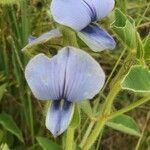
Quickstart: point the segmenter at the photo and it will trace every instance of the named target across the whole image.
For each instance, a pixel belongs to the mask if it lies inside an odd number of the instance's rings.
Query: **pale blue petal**
[[[85,1],[87,3],[93,13],[93,17],[95,21],[98,20],[99,20],[105,17],[113,10],[115,3],[115,1],[113,0],[82,0]]]
[[[112,37],[103,29],[95,25],[92,24],[90,25],[85,28],[80,32],[78,32],[78,36],[94,51],[97,52],[104,50],[110,49],[114,49],[116,45],[116,43]]]
[[[104,84],[105,80],[105,75],[102,68],[101,67],[89,54],[79,49],[71,47],[69,47],[68,50],[69,50],[69,54],[67,63],[66,74],[65,83],[64,96],[67,100],[72,102],[75,101],[80,101],[86,99],[90,99],[92,98],[100,91]],[[66,48],[64,48],[60,53],[60,54],[65,52],[66,50]]]
[[[54,78],[52,73],[50,69],[51,69],[51,67],[49,61],[50,61],[48,57],[43,54],[39,54],[29,61],[28,65],[26,66],[25,73],[25,77],[29,86],[31,89],[33,93],[36,98],[42,100],[57,99],[58,95],[59,96],[57,92],[55,90],[53,86],[54,86]]]
[[[63,106],[61,105],[61,101],[56,100],[58,101],[53,101],[47,113],[46,120],[46,127],[50,130],[54,137],[56,137],[63,133],[66,130],[70,123],[74,112],[74,107],[73,103],[66,101],[65,100]]]
[[[53,17],[55,21],[63,25],[69,26],[70,27],[77,31],[79,31],[86,27],[91,21],[91,13],[89,9],[82,0],[52,0],[51,7],[51,12]]]
[[[64,90],[63,91],[65,76],[65,71],[67,63],[68,56],[68,52],[67,50],[63,53],[59,54],[50,59],[46,56],[44,54],[40,54],[31,59],[27,66],[26,67],[25,72],[25,76],[30,88],[37,99],[44,100],[50,100],[48,99],[56,100],[62,98],[62,97]]]
[[[58,29],[54,29],[41,35],[40,37],[36,38],[32,36],[29,37],[28,41],[29,43],[21,50],[24,51],[27,49],[33,48],[32,47],[42,43],[46,42],[52,38],[61,36],[61,34],[59,30]]]
[[[98,18],[99,19],[101,19],[107,16],[113,9],[115,4],[115,0],[93,0],[93,2],[95,5]]]

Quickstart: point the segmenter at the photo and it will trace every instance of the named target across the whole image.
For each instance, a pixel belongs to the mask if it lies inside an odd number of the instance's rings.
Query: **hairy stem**
[[[67,130],[66,141],[65,150],[73,150],[74,136],[74,128],[69,127]]]
[[[111,119],[116,117],[131,110],[149,101],[150,100],[150,96],[146,96],[148,97],[145,97],[131,104],[125,108],[124,108],[113,113],[107,118],[110,119]]]
[[[112,104],[114,99],[121,89],[121,88],[118,83],[116,83],[110,92],[106,99],[106,100],[102,114],[98,119],[94,128],[92,132],[88,138],[87,139],[83,147],[84,150],[88,150],[96,140],[99,135],[103,129],[105,124],[107,120],[107,115],[110,113]]]
[[[80,147],[84,150],[89,150],[89,149],[95,141],[97,138],[99,134],[103,129],[106,122],[106,118],[101,116],[98,120],[93,130],[92,131],[92,132],[88,138],[87,139],[83,147]]]
[[[91,121],[93,122],[90,122],[89,128],[87,129],[85,134],[80,144],[80,148],[81,146],[82,148],[85,143],[93,127],[95,123],[95,121]]]

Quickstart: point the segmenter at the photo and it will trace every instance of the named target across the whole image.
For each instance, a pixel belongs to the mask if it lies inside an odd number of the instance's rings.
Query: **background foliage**
[[[5,150],[11,149],[14,150],[34,150],[43,149],[47,150],[54,149],[63,149],[65,146],[66,133],[55,140],[50,133],[45,127],[45,113],[48,107],[48,103],[38,101],[34,98],[29,89],[24,78],[24,68],[30,58],[37,53],[42,52],[52,56],[56,54],[58,50],[63,44],[61,39],[53,39],[35,47],[28,54],[22,52],[21,49],[27,44],[27,40],[29,35],[37,36],[56,27],[49,10],[50,0],[0,0],[0,149]],[[75,132],[75,136],[74,140],[76,149],[80,146],[84,145],[86,137],[87,129],[93,128],[95,116],[101,111],[101,107],[114,83],[118,81],[117,77],[124,73],[128,68],[132,67],[124,78],[121,85],[124,90],[123,90],[116,96],[113,109],[118,110],[125,107],[141,98],[149,95],[150,87],[150,74],[148,70],[150,66],[149,59],[150,61],[150,38],[149,34],[150,30],[150,2],[147,0],[116,0],[116,10],[108,17],[102,20],[100,24],[112,32],[117,42],[117,46],[115,50],[98,53],[92,53],[78,38],[78,44],[95,58],[103,67],[107,75],[108,79],[101,93],[91,101],[82,103],[78,109],[80,108],[81,120],[78,117],[78,113],[71,126],[75,129],[77,124],[78,126]],[[103,135],[100,135],[91,149],[118,150],[122,149],[127,150],[139,149],[140,150],[150,150],[150,104],[149,102],[144,105],[140,106],[124,115],[121,115],[111,119],[106,123],[106,127],[103,131]],[[140,69],[141,65],[148,67]],[[131,82],[133,77],[135,81],[135,84]],[[135,64],[138,66],[131,67]],[[136,50],[136,55],[133,54]],[[131,51],[130,55],[127,54]]]

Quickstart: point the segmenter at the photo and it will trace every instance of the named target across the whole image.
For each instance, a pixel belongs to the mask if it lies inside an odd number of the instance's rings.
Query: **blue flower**
[[[101,51],[107,49],[111,49],[115,48],[116,44],[113,38],[103,29],[92,23],[93,22],[100,20],[106,16],[111,12],[114,7],[115,2],[113,1],[115,0],[52,0],[51,7],[50,7],[54,20],[59,23],[67,26],[77,31],[79,36],[92,50],[97,51]]]
[[[61,50],[54,57],[50,58],[43,54],[39,54],[32,58],[27,65],[25,71],[25,77],[29,86],[31,89],[35,97],[40,100],[51,100],[52,102],[48,110],[46,118],[46,126],[51,132],[55,137],[59,135],[64,132],[67,128],[72,118],[74,110],[74,103],[79,102],[85,99],[91,99],[100,91],[104,84],[105,80],[105,75],[100,65],[87,53],[79,49],[72,47],[66,47]]]

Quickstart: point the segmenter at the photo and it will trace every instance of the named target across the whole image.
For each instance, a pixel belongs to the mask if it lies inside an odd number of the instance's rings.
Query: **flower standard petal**
[[[51,100],[65,99],[69,101],[77,101],[82,100],[87,98],[91,98],[97,94],[102,87],[104,83],[105,79],[105,75],[101,67],[100,66],[90,55],[83,51],[79,49],[71,47],[67,47],[60,50],[60,51],[57,55],[50,59],[46,56],[44,54],[40,54],[34,57],[28,64],[25,70],[25,76],[28,83],[32,91],[36,98],[43,100],[44,100],[53,99]]]
[[[97,52],[100,51],[107,49],[114,49],[116,45],[116,43],[112,37],[103,29],[93,24],[91,24],[85,28],[80,32],[78,32],[78,36],[89,46],[92,50]]]
[[[51,7],[51,12],[55,21],[59,23],[70,27],[77,31],[79,31],[86,27],[91,21],[91,15],[89,11],[85,5],[82,0],[52,0]]]
[[[66,130],[70,123],[73,115],[74,109],[74,104],[70,102],[66,101],[64,101],[64,105],[63,103],[62,105],[60,100],[56,100],[58,101],[53,101],[47,113],[46,120],[46,127],[50,130],[54,137],[56,137],[61,134]]]

